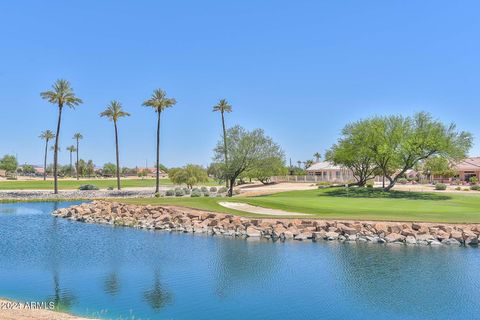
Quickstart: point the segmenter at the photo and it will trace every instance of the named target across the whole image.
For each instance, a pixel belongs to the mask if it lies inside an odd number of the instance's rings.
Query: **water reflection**
[[[120,288],[120,280],[118,275],[116,271],[112,271],[109,275],[105,277],[103,284],[103,286],[104,292],[113,296],[114,296],[119,292]]]
[[[143,296],[144,300],[148,303],[151,308],[157,312],[164,308],[168,304],[172,303],[173,299],[171,294],[161,285],[159,273],[156,269],[154,275],[153,286],[150,288],[144,291]]]

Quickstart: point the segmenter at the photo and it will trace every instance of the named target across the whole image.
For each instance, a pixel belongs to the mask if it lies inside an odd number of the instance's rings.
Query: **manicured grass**
[[[45,181],[41,180],[31,180],[29,181],[0,181],[0,190],[40,190],[53,189],[53,180],[49,180]],[[81,181],[73,180],[67,180],[59,179],[59,188],[65,190],[78,189],[80,185],[88,184],[92,184],[102,189],[116,186],[116,180],[112,179],[102,179],[80,180]],[[121,183],[123,188],[144,187],[155,187],[155,179],[122,179]],[[173,185],[170,179],[161,179],[160,181],[161,185]],[[217,185],[216,181],[209,181],[203,185]]]
[[[126,202],[144,204],[163,204],[183,206],[213,211],[231,213],[238,212],[219,206],[218,201],[226,201],[243,202],[258,206],[294,212],[310,213],[314,218],[337,219],[369,220],[408,221],[463,223],[480,223],[480,192],[472,192],[472,194],[436,193],[404,192],[396,191],[385,193],[378,190],[358,189],[350,189],[348,193],[342,188],[284,192],[271,195],[254,197],[235,197],[231,199],[217,198],[169,198],[147,199],[133,199],[125,200]],[[251,214],[241,213],[249,216]]]

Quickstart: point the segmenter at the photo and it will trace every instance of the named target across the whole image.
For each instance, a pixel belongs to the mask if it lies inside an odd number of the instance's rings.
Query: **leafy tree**
[[[288,173],[288,169],[285,166],[285,161],[283,155],[279,154],[271,158],[266,159],[262,161],[257,162],[251,169],[245,172],[245,177],[252,179],[256,179],[264,184],[269,184],[271,176],[276,176],[285,175]]]
[[[76,140],[76,177],[78,181],[79,179],[79,145],[79,141],[83,139],[83,135],[80,133],[75,133],[73,137],[74,140]]]
[[[224,152],[225,152],[224,157],[224,162],[226,168],[228,165],[228,157],[227,138],[225,122],[224,114],[232,112],[232,106],[228,103],[226,99],[221,99],[218,103],[218,104],[213,107],[213,112],[220,112],[221,116],[223,132]],[[228,179],[225,179],[226,183],[226,187],[228,188]]]
[[[226,180],[225,173],[225,164],[223,163],[217,163],[213,162],[208,166],[207,171],[208,176],[212,177],[214,179],[220,183]]]
[[[19,168],[18,170],[22,170],[20,171],[24,174],[34,174],[35,172],[35,170],[33,166],[31,165],[26,164],[24,165],[23,165],[21,169]]]
[[[284,154],[280,147],[269,137],[265,135],[263,129],[257,129],[249,132],[238,125],[227,130],[227,146],[229,158],[228,165],[225,169],[226,175],[229,180],[229,188],[228,195],[233,196],[233,188],[237,179],[241,174],[254,168],[260,165],[262,161],[266,161],[273,158],[283,158]],[[214,159],[216,162],[225,163],[225,153],[223,140],[219,142],[214,150]]]
[[[338,141],[326,154],[326,160],[330,161],[336,165],[339,165],[349,169],[352,173],[357,185],[362,187],[366,185],[367,181],[374,178],[378,171],[372,151],[370,149],[364,142],[368,135],[368,122],[360,121],[348,125],[343,128],[341,137]]]
[[[188,188],[192,188],[195,185],[206,182],[208,181],[208,177],[207,172],[204,168],[198,165],[189,164],[182,168],[174,168],[170,169],[169,176],[173,183],[178,184],[186,184]]]
[[[160,179],[160,129],[161,113],[166,109],[172,107],[176,104],[176,100],[172,98],[167,98],[166,92],[160,89],[155,89],[150,99],[143,102],[143,106],[150,107],[154,109],[157,114],[157,122],[156,145],[156,186],[155,193],[159,193]]]
[[[13,155],[5,155],[4,157],[0,159],[0,169],[4,170],[9,173],[15,173],[18,167],[18,163],[17,158]]]
[[[43,179],[45,182],[47,175],[47,163],[48,147],[49,141],[55,138],[55,134],[50,130],[44,130],[39,137],[40,138],[45,141],[44,161],[44,175]]]
[[[86,166],[86,173],[88,177],[90,177],[94,175],[95,173],[95,166],[92,160],[88,160]]]
[[[102,170],[103,174],[107,176],[114,176],[116,174],[117,170],[117,166],[115,164],[111,163],[105,163]]]
[[[69,174],[72,175],[73,173],[73,169],[72,154],[78,150],[75,148],[76,147],[72,145],[66,148],[70,155],[70,161]]]
[[[452,165],[448,159],[440,156],[435,156],[430,158],[429,158],[424,161],[422,167],[423,174],[430,180],[432,176],[437,175],[435,176],[451,177],[455,176],[457,173],[455,169],[453,169]]]
[[[80,98],[76,97],[70,84],[68,81],[61,79],[56,81],[52,87],[53,90],[45,91],[40,94],[42,98],[47,100],[51,103],[57,105],[59,110],[58,114],[57,127],[55,138],[54,159],[53,167],[54,183],[54,193],[58,195],[58,179],[57,175],[58,157],[58,149],[61,124],[63,107],[66,106],[73,108],[77,106],[83,102]]]
[[[77,170],[77,176],[85,177],[86,175],[86,167],[87,165],[85,160],[81,159],[80,158],[77,164],[78,169]]]
[[[313,155],[314,157],[316,162],[320,162],[321,154],[318,152],[317,152]]]
[[[120,178],[120,170],[119,155],[118,132],[117,122],[120,118],[130,116],[130,114],[124,111],[123,111],[121,103],[117,101],[113,100],[107,107],[107,109],[100,114],[101,117],[105,117],[114,123],[115,136],[116,156],[116,167],[117,187],[119,191],[121,189]]]

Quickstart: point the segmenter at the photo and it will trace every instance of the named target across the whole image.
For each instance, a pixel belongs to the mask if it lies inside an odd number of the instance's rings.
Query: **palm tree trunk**
[[[222,120],[224,146],[225,162],[225,167],[227,170],[228,162],[228,158],[227,143],[226,130],[224,117],[224,113],[223,111],[221,112]],[[229,184],[228,177],[225,177],[226,184],[227,190],[229,186]]]
[[[159,193],[159,182],[160,176],[159,172],[160,164],[160,127],[161,111],[159,110],[157,110],[158,115],[157,126],[157,131],[156,150],[156,186],[155,193]]]
[[[117,186],[118,190],[121,190],[120,177],[120,172],[119,153],[118,134],[117,124],[116,121],[114,121],[115,133],[116,155],[116,170],[117,182]]]
[[[76,158],[76,179],[79,180],[79,139],[77,139],[77,143]]]
[[[59,104],[59,111],[58,118],[56,135],[55,139],[54,156],[53,172],[54,178],[54,194],[58,194],[58,178],[57,174],[58,160],[58,151],[59,139],[61,124],[62,113],[63,105]]]
[[[47,171],[47,161],[48,145],[48,141],[50,140],[46,139],[45,147],[44,158],[44,175],[43,180],[46,181]]]
[[[72,158],[72,151],[70,151],[70,176],[73,176],[72,171],[73,171]]]

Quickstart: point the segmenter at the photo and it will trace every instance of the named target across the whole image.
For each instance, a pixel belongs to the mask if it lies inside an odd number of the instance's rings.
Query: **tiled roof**
[[[327,161],[323,161],[315,163],[305,170],[309,171],[313,171],[330,170],[338,170],[342,169],[342,167],[334,165],[332,162]]]
[[[471,158],[467,158],[459,162],[455,165],[456,170],[463,171],[476,171],[480,170],[480,157],[473,157]]]

